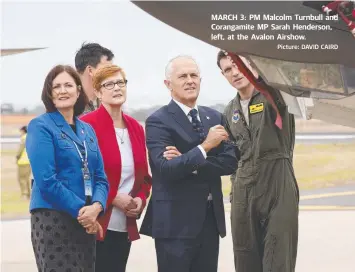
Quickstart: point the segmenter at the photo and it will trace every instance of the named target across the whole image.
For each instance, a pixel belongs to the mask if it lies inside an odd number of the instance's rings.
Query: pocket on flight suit
[[[242,250],[247,251],[251,250],[252,246],[252,236],[251,223],[250,225],[251,220],[249,212],[248,197],[248,189],[246,186],[236,183],[235,183],[233,187],[233,195],[231,211],[231,219],[233,242],[234,250]]]

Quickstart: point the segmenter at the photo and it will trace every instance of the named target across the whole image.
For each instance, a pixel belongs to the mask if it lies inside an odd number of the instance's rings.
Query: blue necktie
[[[189,113],[190,117],[191,115],[192,121],[193,129],[198,133],[201,144],[205,139],[205,135],[203,125],[197,118],[198,112],[196,109],[192,109]]]

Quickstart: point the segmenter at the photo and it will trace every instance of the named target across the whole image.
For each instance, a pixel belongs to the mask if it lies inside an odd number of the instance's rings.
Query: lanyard
[[[91,198],[92,196],[92,191],[91,176],[88,167],[88,161],[87,159],[88,155],[86,146],[86,142],[84,141],[85,158],[84,158],[79,149],[76,143],[73,141],[74,144],[82,162],[82,168],[83,178],[85,190],[85,196]]]
[[[79,149],[76,143],[73,141],[74,144],[79,155],[82,162],[84,168],[86,166],[87,168],[87,154],[88,156],[87,151],[86,144],[85,140],[83,143],[84,143],[85,156],[85,160],[82,155],[82,154]]]

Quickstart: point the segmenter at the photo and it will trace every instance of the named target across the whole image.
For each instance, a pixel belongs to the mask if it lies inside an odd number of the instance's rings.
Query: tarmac
[[[343,211],[339,210],[327,211],[305,211],[301,210],[299,217],[299,245],[296,272],[354,272],[355,240],[355,211]],[[30,239],[30,224],[28,219],[2,221],[1,228],[1,271],[6,272],[17,272],[21,271],[32,272],[37,271],[36,267]],[[150,272],[157,271],[154,242],[150,237],[142,236],[141,239],[133,243],[127,267],[127,272]],[[227,236],[220,241],[219,267],[218,271],[225,272],[234,272],[232,243],[229,220],[230,216],[229,212],[226,212]]]
[[[354,266],[355,250],[355,183],[352,182],[341,186],[311,190],[301,191],[300,201],[298,254],[296,268],[296,272],[355,272]],[[30,223],[28,218],[1,221],[1,272],[17,272],[21,271],[32,272],[37,272],[30,237]],[[157,271],[154,242],[152,238],[145,236],[141,236],[141,240],[133,242],[126,272],[150,272]],[[218,271],[225,272],[235,272],[234,268],[231,232],[230,227],[230,206],[227,200],[225,206],[226,214],[227,236],[220,240],[219,267]]]

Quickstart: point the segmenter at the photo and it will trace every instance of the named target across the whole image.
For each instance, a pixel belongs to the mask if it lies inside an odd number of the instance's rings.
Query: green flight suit
[[[236,272],[295,272],[298,240],[298,214],[299,194],[297,182],[295,178],[292,160],[295,138],[295,123],[293,114],[289,114],[280,92],[273,89],[271,91],[283,121],[283,127],[281,131],[275,124],[276,112],[262,94],[255,90],[248,105],[249,121],[248,125],[243,114],[239,94],[227,105],[224,114],[226,122],[226,128],[232,141],[238,146],[240,153],[240,158],[233,186],[231,202],[231,220],[235,267]]]

